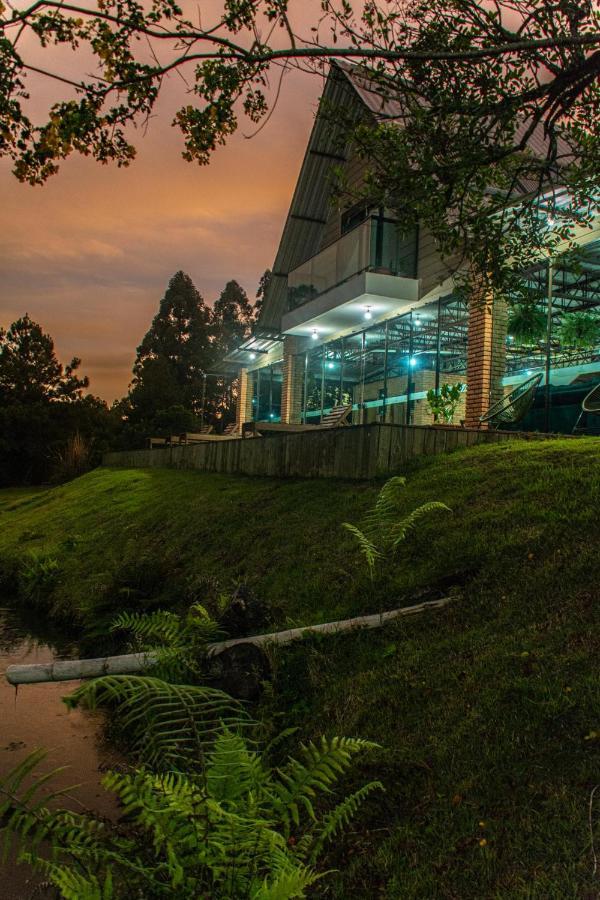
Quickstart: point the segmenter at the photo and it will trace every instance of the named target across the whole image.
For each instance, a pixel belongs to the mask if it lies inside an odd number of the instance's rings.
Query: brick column
[[[239,381],[238,394],[236,408],[236,430],[241,435],[242,423],[252,420],[252,399],[253,375],[248,373],[247,369],[241,368],[239,375]]]
[[[503,395],[502,380],[505,370],[506,357],[505,346],[507,322],[507,312],[506,303],[503,298],[494,298],[480,290],[476,290],[471,297],[469,309],[467,356],[467,385],[465,423],[466,427],[479,427],[480,417],[487,412],[491,405],[501,399]]]
[[[283,377],[281,411],[281,420],[285,423],[299,423],[301,419],[304,375],[304,358],[300,353],[299,340],[291,336],[284,336]]]

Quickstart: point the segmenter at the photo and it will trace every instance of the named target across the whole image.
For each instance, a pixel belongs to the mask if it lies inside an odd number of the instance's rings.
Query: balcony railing
[[[288,304],[290,309],[297,308],[361,272],[370,271],[411,278],[416,277],[417,250],[417,237],[416,230],[409,234],[402,233],[394,221],[373,216],[365,221],[317,254],[290,272],[288,276]]]

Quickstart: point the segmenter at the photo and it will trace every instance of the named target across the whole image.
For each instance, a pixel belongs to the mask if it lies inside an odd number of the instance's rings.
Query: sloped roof
[[[321,111],[328,108],[340,109],[358,118],[365,110],[349,76],[350,67],[339,64],[331,67],[307,147],[273,267],[271,281],[265,295],[256,330],[267,329],[279,329],[282,314],[286,307],[287,291],[287,276],[290,271],[317,253],[320,248],[323,228],[328,216],[331,191],[331,177],[333,168],[347,159],[347,142],[341,124],[337,125]]]
[[[271,281],[266,292],[255,331],[257,335],[279,330],[282,316],[287,307],[287,277],[289,272],[316,254],[320,249],[323,230],[328,216],[332,185],[332,169],[347,159],[349,147],[343,124],[336,125],[332,117],[322,113],[324,109],[338,109],[359,119],[366,115],[375,120],[395,121],[403,117],[402,104],[390,94],[383,94],[380,86],[369,77],[363,66],[352,64],[342,60],[337,60],[332,63],[309,140],[273,267]],[[539,124],[528,138],[528,147],[536,157],[545,158],[550,140]],[[526,179],[518,187],[519,196],[535,192],[539,185],[532,179]],[[559,138],[558,148],[560,157],[568,159],[570,151],[568,144]],[[517,140],[527,126],[524,122],[516,135]]]

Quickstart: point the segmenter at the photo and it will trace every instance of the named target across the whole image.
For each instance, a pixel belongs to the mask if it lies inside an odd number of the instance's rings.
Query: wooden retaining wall
[[[202,442],[198,444],[157,449],[105,453],[103,465],[119,467],[173,467],[221,473],[285,477],[336,477],[348,479],[368,479],[397,472],[408,459],[424,455],[434,455],[482,443],[493,443],[521,438],[544,439],[546,435],[426,426],[408,426],[376,423],[367,425],[291,433],[276,433],[260,438]]]

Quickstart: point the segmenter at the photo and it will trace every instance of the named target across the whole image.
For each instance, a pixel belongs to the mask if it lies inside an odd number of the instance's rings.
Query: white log
[[[61,660],[46,664],[12,665],[8,667],[5,674],[8,682],[12,685],[74,680],[112,674],[134,674],[145,670],[156,661],[156,655],[151,653],[137,653],[93,659],[75,660]],[[452,601],[450,597],[376,614],[369,615],[249,637],[237,638],[215,643],[208,646],[208,656],[215,656],[237,645],[251,644],[261,647],[269,644],[284,645],[302,639],[312,634],[332,634],[367,628],[378,628],[396,619],[442,608]]]

